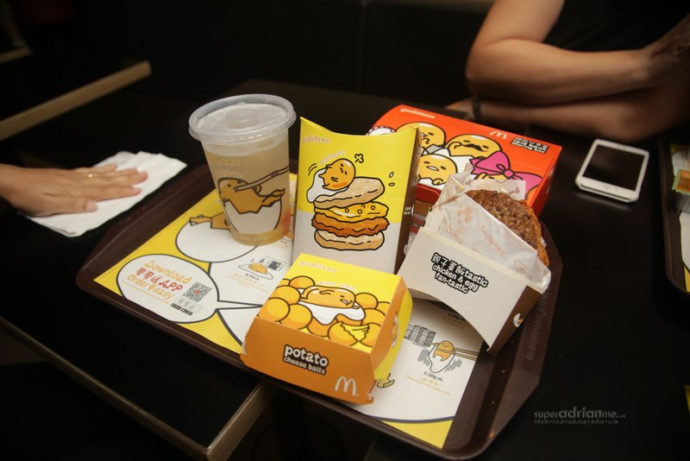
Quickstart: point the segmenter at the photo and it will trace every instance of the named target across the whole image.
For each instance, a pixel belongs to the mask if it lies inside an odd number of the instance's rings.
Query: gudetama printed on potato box
[[[301,275],[288,279],[283,279],[279,285],[273,292],[258,314],[260,318],[279,323],[287,327],[323,337],[341,344],[369,351],[376,341],[384,319],[390,305],[389,301],[379,301],[374,294],[366,292],[355,292],[350,288],[317,284],[310,276]]]
[[[417,141],[417,129],[404,130],[382,137],[350,135],[333,132],[302,118],[296,202],[295,235],[293,259],[302,253],[319,255],[392,273],[402,261],[402,245],[407,239],[416,183],[416,161],[421,147]]]
[[[303,253],[296,260],[264,304],[253,321],[247,333],[240,358],[247,366],[284,381],[352,403],[370,403],[376,381],[387,378],[399,348],[411,314],[412,298],[402,278],[397,275]]]

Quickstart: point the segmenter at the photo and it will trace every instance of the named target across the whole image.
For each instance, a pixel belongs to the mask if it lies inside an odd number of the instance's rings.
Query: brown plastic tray
[[[562,269],[562,261],[548,230],[543,226],[552,275],[551,284],[520,329],[496,356],[481,351],[443,447],[439,449],[371,417],[362,414],[334,400],[263,375],[262,379],[302,397],[358,421],[390,436],[447,459],[463,459],[473,457],[485,450],[536,388],[539,382],[546,352]],[[111,227],[78,272],[76,282],[81,289],[104,301],[117,307],[234,366],[251,373],[256,373],[241,362],[239,355],[163,318],[96,283],[94,279],[129,254],[208,193],[213,184],[207,166],[200,166],[167,187],[150,200]]]
[[[680,236],[680,223],[678,217],[678,212],[675,206],[675,199],[672,187],[674,179],[673,168],[670,155],[671,151],[671,144],[666,138],[660,141],[659,151],[661,199],[662,217],[663,224],[665,265],[666,275],[670,282],[683,294],[690,295],[686,288],[684,272],[685,265],[682,259]]]

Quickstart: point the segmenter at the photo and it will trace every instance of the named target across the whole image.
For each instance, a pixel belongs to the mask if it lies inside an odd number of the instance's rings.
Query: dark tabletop
[[[527,135],[563,146],[549,200],[541,216],[564,262],[547,353],[539,387],[481,456],[485,459],[675,459],[688,452],[685,440],[690,429],[684,384],[690,384],[688,361],[688,299],[665,278],[657,144],[655,139],[644,145],[653,153],[638,203],[626,206],[576,190],[573,180],[592,140],[535,128]],[[118,219],[80,237],[68,239],[9,210],[2,215],[0,250],[7,265],[4,275],[6,294],[0,313],[5,321],[79,369],[200,444],[208,445],[257,382],[256,375],[245,373],[79,290],[74,276],[107,231]],[[340,133],[364,134],[385,111],[404,101],[263,81],[249,81],[226,94],[265,92],[281,95],[292,102],[298,114]],[[179,158],[190,165],[181,175],[204,163],[202,148],[187,132],[187,113],[142,140],[138,149]],[[385,435],[372,434],[373,443],[364,456],[367,460],[402,459],[426,459],[427,453]],[[538,415],[561,410],[590,410],[616,413],[619,418],[573,425],[567,417],[543,422]],[[291,157],[297,158],[298,122],[291,129]]]

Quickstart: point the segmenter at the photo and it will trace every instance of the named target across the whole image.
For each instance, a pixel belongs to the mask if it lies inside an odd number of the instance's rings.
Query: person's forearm
[[[4,164],[0,164],[0,198],[4,200],[9,202],[9,196],[12,190],[13,172],[16,167],[10,165]]]
[[[643,88],[645,84],[644,56],[642,51],[623,51],[584,53],[559,49],[546,44],[518,39],[509,39],[479,48],[470,56],[466,72],[468,86],[474,93],[532,104],[551,104],[598,97]]]
[[[611,139],[616,138],[608,133],[604,135],[604,130],[601,126],[601,121],[605,111],[599,106],[588,105],[581,102],[575,103],[541,106],[532,106],[501,100],[484,100],[482,105],[483,123],[497,126],[507,129],[521,131],[531,125],[536,125],[590,137],[605,137]]]
[[[636,142],[690,119],[690,83],[680,77],[667,85],[647,90],[640,90],[624,94],[569,103],[548,105],[526,105],[498,100],[484,100],[482,104],[482,123],[497,125],[510,129],[520,129],[530,125],[538,125],[563,131],[591,137],[602,137],[623,142]]]
[[[649,87],[660,82],[650,79],[649,72],[654,49],[649,47],[641,50],[633,50],[602,52],[575,52],[542,43],[558,18],[563,4],[563,0],[495,0],[474,42],[468,58],[466,73],[468,86],[474,93],[532,104],[550,104],[597,97]]]

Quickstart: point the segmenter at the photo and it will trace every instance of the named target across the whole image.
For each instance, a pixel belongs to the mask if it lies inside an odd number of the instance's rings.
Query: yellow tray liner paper
[[[216,190],[212,190],[138,248],[127,255],[95,279],[98,284],[156,314],[235,353],[240,354],[245,334],[264,301],[286,274],[292,258],[292,235],[265,247],[246,247],[233,241],[226,230],[212,228],[210,222],[191,223],[193,218],[213,216],[224,211]],[[470,325],[456,314],[425,301],[415,300],[407,329],[388,377],[379,381],[373,392],[375,403],[366,405],[350,405],[356,410],[433,446],[442,448],[473,369],[483,340]],[[187,313],[169,306],[175,299],[184,298],[183,294],[197,282],[206,293],[200,300],[186,306]],[[161,290],[174,294],[166,300],[147,288],[153,284],[152,279]],[[139,277],[140,287],[126,286],[122,280],[131,277]],[[296,182],[293,174],[292,185]]]
[[[270,245],[257,248],[240,244],[231,239],[228,229],[214,229],[211,221],[205,219],[223,212],[222,204],[215,189],[138,248],[94,280],[114,292],[197,334],[236,353],[241,353],[241,343],[248,327],[261,305],[289,268],[291,249],[291,235]]]

